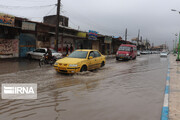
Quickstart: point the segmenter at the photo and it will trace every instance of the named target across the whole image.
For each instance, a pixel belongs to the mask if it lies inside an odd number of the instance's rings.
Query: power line
[[[31,2],[32,4],[32,2],[36,3],[41,2],[46,2],[43,0],[33,0],[29,1],[25,0],[27,1],[23,0],[12,0],[14,3],[14,1],[19,2],[17,1],[23,2],[21,1],[25,2],[23,1],[27,2]],[[53,1],[56,2],[56,0]]]
[[[4,5],[0,5],[0,7],[7,8],[37,8],[42,7],[40,8],[44,7],[57,6],[57,4],[52,4],[50,5],[37,6],[10,6]]]
[[[55,5],[45,16],[49,15],[56,7]]]
[[[42,18],[45,16],[47,16],[57,7],[55,6],[47,12],[48,13],[43,16],[39,17],[26,17],[30,19],[36,18],[41,19],[42,19],[41,22],[44,20]]]

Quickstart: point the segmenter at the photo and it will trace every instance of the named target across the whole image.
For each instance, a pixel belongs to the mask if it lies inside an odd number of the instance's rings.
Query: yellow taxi
[[[104,66],[106,61],[105,58],[105,56],[101,54],[98,50],[81,49],[79,50],[77,50],[73,52],[68,56],[62,59],[57,60],[54,65],[54,69],[58,72],[63,73],[74,73],[90,70],[96,69]]]

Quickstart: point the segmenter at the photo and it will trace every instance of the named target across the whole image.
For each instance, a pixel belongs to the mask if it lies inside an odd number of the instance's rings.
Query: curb
[[[166,85],[165,90],[164,101],[162,110],[161,115],[161,120],[168,120],[169,118],[169,95],[170,81],[170,63],[168,63],[168,70],[166,80]]]

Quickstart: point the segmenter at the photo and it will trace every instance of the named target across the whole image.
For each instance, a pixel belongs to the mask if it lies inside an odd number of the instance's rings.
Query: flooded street
[[[159,120],[161,115],[161,109],[163,104],[164,90],[165,88],[168,58],[160,58],[159,55],[142,55],[135,60],[129,61],[116,61],[115,58],[108,58],[105,67],[99,69],[91,72],[78,73],[74,75],[66,75],[57,73],[51,66],[47,66],[40,68],[37,61],[31,62],[27,61],[23,63],[22,61],[15,63],[16,62],[10,64],[1,62],[0,79],[0,83],[38,83],[38,100],[4,100],[0,99],[0,119],[3,120]],[[8,65],[9,69],[6,69]]]

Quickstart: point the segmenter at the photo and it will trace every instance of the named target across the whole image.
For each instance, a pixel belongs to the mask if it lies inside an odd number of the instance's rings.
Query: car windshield
[[[72,58],[86,58],[87,57],[87,53],[89,52],[86,51],[75,51],[73,52],[67,57]]]
[[[130,51],[130,47],[124,46],[120,46],[118,50],[121,51]]]
[[[52,49],[50,49],[52,53],[56,53],[58,52]]]

